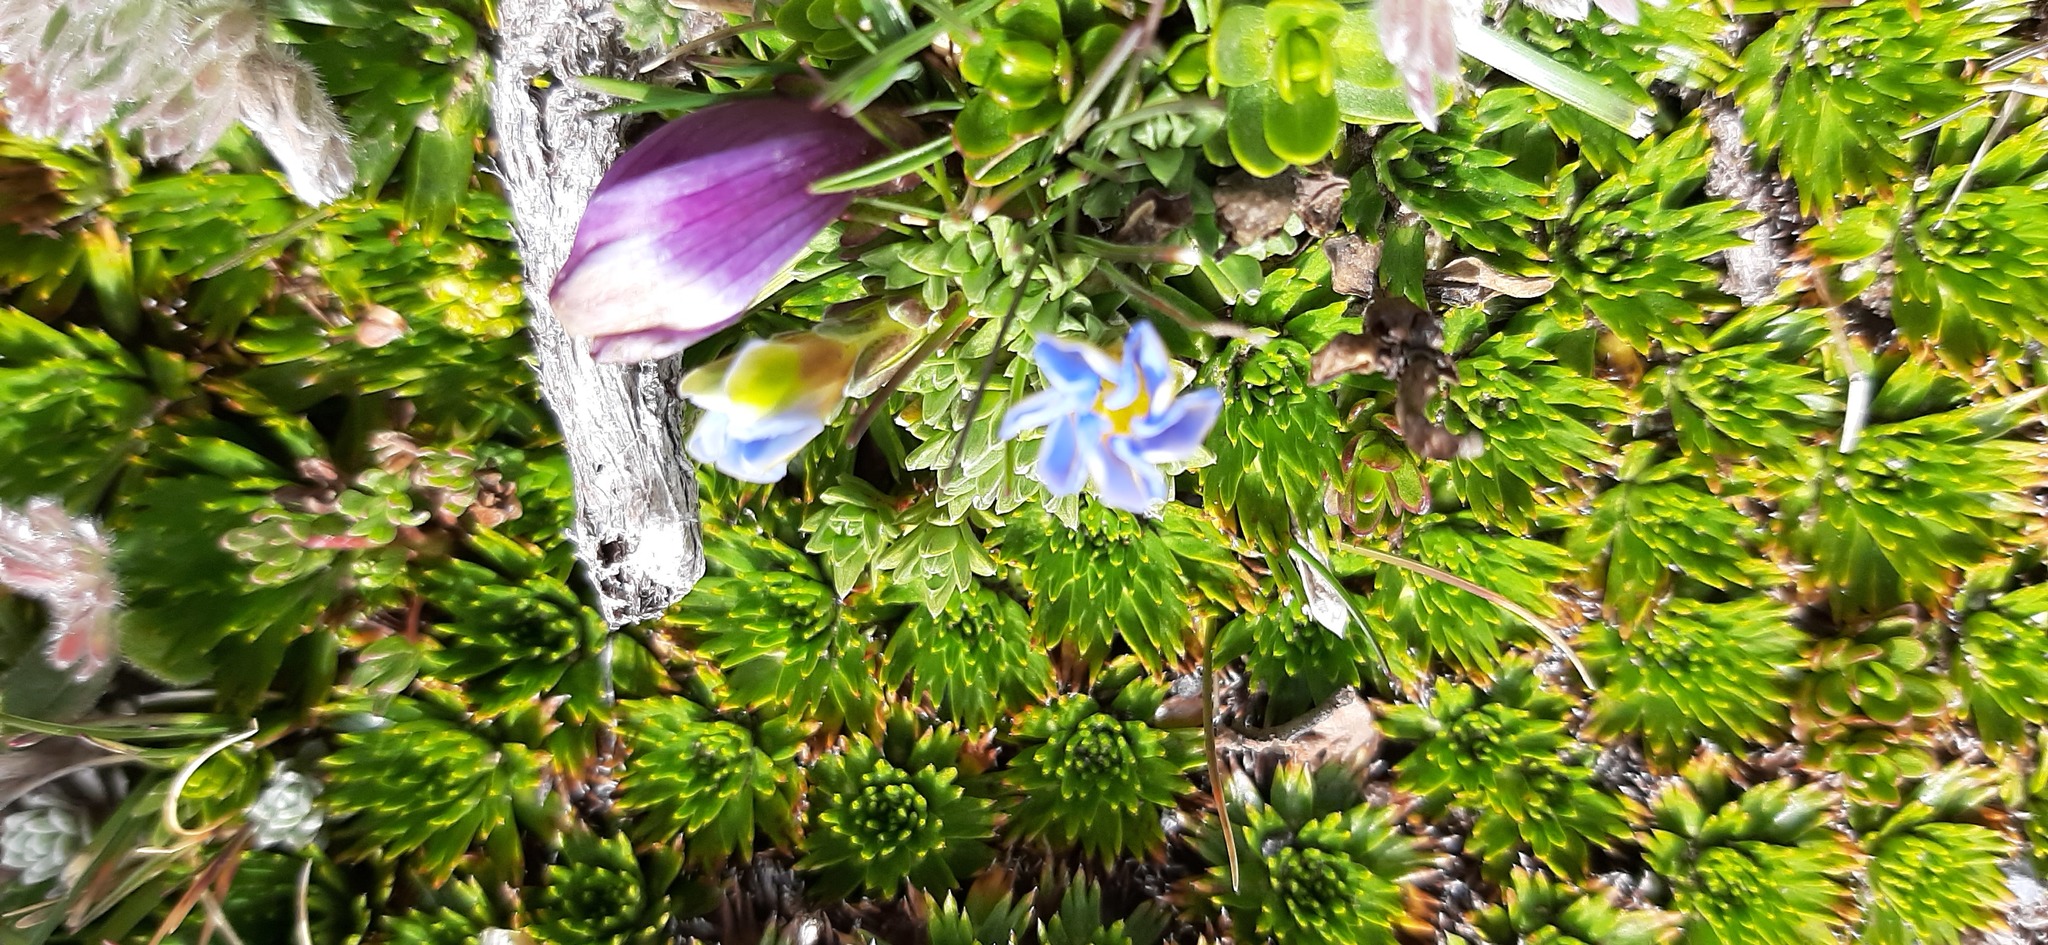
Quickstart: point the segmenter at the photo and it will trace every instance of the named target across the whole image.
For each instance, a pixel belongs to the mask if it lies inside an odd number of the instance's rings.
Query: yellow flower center
[[[1135,418],[1145,415],[1149,412],[1150,391],[1145,388],[1141,377],[1137,394],[1127,406],[1117,409],[1106,408],[1106,403],[1117,389],[1113,386],[1106,386],[1099,394],[1094,406],[1095,412],[1108,420],[1112,435],[1127,435]]]

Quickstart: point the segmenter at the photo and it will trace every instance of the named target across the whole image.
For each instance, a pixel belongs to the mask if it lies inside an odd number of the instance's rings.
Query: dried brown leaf
[[[1329,239],[1324,245],[1324,251],[1332,266],[1332,289],[1338,293],[1368,299],[1375,293],[1377,270],[1382,255],[1379,243],[1368,243],[1353,233]]]

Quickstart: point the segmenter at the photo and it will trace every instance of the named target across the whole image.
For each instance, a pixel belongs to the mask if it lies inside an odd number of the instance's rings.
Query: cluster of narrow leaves
[[[492,3],[297,0],[274,4],[267,34],[321,73],[352,139],[357,188],[324,208],[305,207],[249,135],[234,129],[188,173],[145,165],[117,127],[70,147],[0,133],[0,506],[46,497],[105,536],[123,607],[113,642],[129,671],[77,677],[49,665],[44,603],[0,596],[0,724],[23,761],[0,776],[2,876],[0,941],[240,940],[617,942],[870,940],[943,943],[1386,942],[1444,934],[1490,943],[1954,942],[1998,925],[2048,823],[2042,319],[2048,308],[2048,105],[2017,90],[2038,76],[2024,3],[1882,0],[1795,11],[1674,4],[1628,26],[1554,2],[1492,12],[1487,28],[1642,110],[1641,137],[1590,116],[1563,86],[1475,66],[1422,128],[1364,9],[1295,1],[1135,5],[1105,0],[786,0],[743,15],[619,0],[628,40],[699,75],[690,91],[605,83],[638,113],[823,77],[822,97],[933,141],[835,183],[862,194],[747,320],[684,355],[701,364],[756,335],[872,303],[923,334],[931,349],[821,435],[771,488],[702,475],[705,579],[661,621],[615,630],[598,620],[574,567],[567,469],[527,372],[507,210],[480,166]],[[1175,498],[1144,515],[1046,491],[1032,473],[1038,442],[997,436],[1004,411],[1045,382],[1026,353],[1041,332],[1113,345],[1140,318],[1156,324],[1186,381],[1224,394],[1206,454],[1167,470]],[[310,842],[276,840],[286,804],[325,820]]]

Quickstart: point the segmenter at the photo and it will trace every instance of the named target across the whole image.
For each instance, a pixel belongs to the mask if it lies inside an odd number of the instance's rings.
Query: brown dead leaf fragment
[[[1322,247],[1332,266],[1332,289],[1340,294],[1369,299],[1375,292],[1377,270],[1381,256],[1380,244],[1366,242],[1354,233],[1329,239]]]
[[[1213,191],[1218,220],[1229,243],[1236,246],[1250,245],[1280,232],[1294,209],[1296,186],[1291,172],[1264,179],[1254,177],[1241,171],[1235,171],[1223,176]]]
[[[362,346],[372,348],[382,347],[403,336],[409,329],[409,324],[401,314],[385,306],[372,304],[365,307],[354,323],[354,340]]]
[[[1113,234],[1114,241],[1130,245],[1148,245],[1160,243],[1187,225],[1193,218],[1191,199],[1185,195],[1170,195],[1155,188],[1148,188],[1137,195]]]
[[[1348,180],[1335,174],[1319,171],[1295,175],[1295,213],[1299,215],[1308,233],[1317,238],[1326,237],[1342,229],[1342,209],[1349,186]]]
[[[1452,260],[1439,269],[1429,273],[1428,280],[1432,285],[1462,284],[1475,286],[1487,292],[1522,299],[1539,298],[1548,293],[1557,280],[1552,276],[1525,277],[1509,274],[1495,268],[1475,257],[1461,257]]]
[[[50,235],[54,233],[53,226],[66,210],[66,205],[57,188],[57,177],[54,170],[36,162],[11,158],[0,159],[0,223],[30,234]]]
[[[1300,764],[1313,765],[1329,762],[1358,764],[1371,760],[1377,752],[1380,736],[1375,714],[1370,706],[1347,688],[1334,695],[1322,705],[1296,721],[1277,728],[1253,732],[1219,729],[1215,735],[1218,751],[1232,751],[1258,756],[1277,756]]]
[[[1433,459],[1448,459],[1472,455],[1479,445],[1476,437],[1457,435],[1433,422],[1427,408],[1429,399],[1442,387],[1457,380],[1455,361],[1442,351],[1442,328],[1438,317],[1404,297],[1387,292],[1366,305],[1364,331],[1337,336],[1311,357],[1311,383],[1318,385],[1349,373],[1378,373],[1396,384],[1395,420],[1406,443],[1416,454]]]
[[[478,491],[475,502],[466,511],[478,525],[488,528],[494,528],[510,520],[519,518],[523,512],[517,496],[515,483],[505,480],[498,470],[482,470],[476,476]]]

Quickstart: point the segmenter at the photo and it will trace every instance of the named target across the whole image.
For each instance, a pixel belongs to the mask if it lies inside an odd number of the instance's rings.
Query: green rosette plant
[[[1875,260],[1888,259],[1895,274],[1892,312],[1903,336],[1926,354],[1963,372],[1983,366],[2024,387],[2027,375],[2005,359],[2048,330],[2048,299],[2038,281],[2022,277],[2048,263],[2048,237],[2026,223],[2044,209],[2042,153],[2048,146],[2048,129],[2038,123],[2018,129],[1964,161],[1963,148],[1976,142],[1943,143],[1954,156],[1931,176],[1926,187],[1848,208],[1835,220],[1822,222],[1807,233],[1817,258],[1829,264],[1844,292],[1862,292],[1874,284],[1879,274]]]
[[[1667,945],[1680,935],[1680,916],[1656,909],[1624,908],[1598,889],[1579,889],[1559,882],[1541,872],[1516,869],[1504,890],[1500,902],[1473,913],[1471,923],[1483,945],[1522,945],[1540,942],[1561,945]]]
[[[1928,735],[1949,712],[1958,695],[1952,681],[1931,668],[1932,649],[1927,641],[1928,630],[1909,617],[1881,621],[1811,643],[1793,703],[1793,719],[1810,748],[1809,755],[1816,765],[1842,773],[1852,799],[1900,803],[1900,786],[1912,778],[1933,772],[1935,761]]]
[[[712,528],[707,536],[707,554],[714,567],[671,616],[718,670],[726,699],[748,709],[780,704],[809,705],[812,719],[830,728],[872,711],[880,699],[879,686],[865,667],[876,644],[870,621],[877,617],[875,601],[865,596],[842,601],[816,561],[782,541],[767,535],[750,536],[738,529]]]
[[[1400,831],[1396,810],[1364,802],[1356,771],[1338,763],[1310,769],[1291,763],[1279,766],[1263,796],[1248,776],[1240,775],[1230,783],[1229,822],[1235,844],[1235,867],[1220,823],[1205,823],[1192,842],[1211,868],[1193,887],[1228,916],[1240,940],[1276,943],[1345,942],[1361,945],[1394,945],[1398,929],[1406,924],[1410,885],[1429,863],[1415,840]]]
[[[1993,808],[1997,792],[1994,772],[1959,764],[1950,766],[1922,780],[1896,809],[1864,804],[1851,811],[1850,822],[1868,856],[1865,868],[1868,896],[1860,938],[1875,945],[1905,945],[1916,942],[1957,945],[1971,929],[1987,928],[1999,921],[2013,897],[2001,865],[2012,853],[2015,844],[2000,828],[2003,817]]]
[[[1962,78],[1964,61],[1985,56],[1987,45],[2021,9],[2017,4],[1944,2],[1922,5],[1901,0],[1886,0],[1842,9],[1810,9],[1784,17],[1743,51],[1740,74],[1729,80],[1757,143],[1776,154],[1778,165],[1797,184],[1801,211],[1829,218],[1848,199],[1890,190],[1893,181],[1907,175],[1913,148],[1901,133],[1915,116],[1936,117],[1962,105],[1969,90]],[[1866,121],[1849,120],[1855,114],[1888,117]]]
[[[693,864],[751,856],[758,831],[779,844],[793,837],[792,815],[802,791],[795,758],[802,742],[815,726],[785,715],[764,719],[726,718],[682,698],[669,697],[631,702],[625,708],[624,742],[631,755],[621,778],[616,808],[632,817],[630,832],[647,843],[679,839]]]
[[[1305,612],[1306,604],[1292,594],[1245,611],[1221,627],[1212,646],[1215,658],[1223,662],[1243,660],[1251,684],[1269,700],[1265,720],[1273,725],[1307,711],[1346,687],[1362,685],[1379,674],[1368,670],[1373,657],[1367,637],[1370,628],[1352,628],[1340,636]]]
[[[2027,515],[2010,497],[2012,485],[2042,483],[2045,469],[2039,444],[2005,438],[2032,395],[1945,410],[1946,397],[1930,366],[1894,360],[1871,402],[1872,423],[1863,429],[1855,451],[1811,445],[1801,455],[1802,478],[1785,483],[1778,523],[1789,547],[1813,566],[1799,575],[1800,585],[1825,591],[1838,619],[1873,616],[1909,602],[1938,608],[1964,570],[2009,547]]]
[[[393,945],[461,945],[475,940],[484,930],[497,924],[490,901],[482,889],[473,879],[459,878],[436,888],[408,911],[384,914],[378,922],[383,934]]]
[[[1736,781],[1732,763],[1724,756],[1708,754],[1687,765],[1681,782],[1665,788],[1652,803],[1649,827],[1640,839],[1648,866],[1666,886],[1665,906],[1684,915],[1684,945],[1789,945],[1831,940],[1844,931],[1857,910],[1847,880],[1858,864],[1853,845],[1833,824],[1837,804],[1823,788],[1774,781],[1746,788]]]
[[[1668,412],[1680,458],[1672,462],[1717,483],[1732,463],[1759,462],[1772,471],[1797,469],[1804,438],[1838,419],[1842,409],[1840,396],[1807,361],[1828,334],[1823,312],[1764,304],[1749,309],[1723,323],[1709,335],[1709,348],[1655,371],[1641,392],[1645,411]],[[1730,525],[1725,515],[1704,522],[1718,530]]]
[[[1575,522],[1566,544],[1581,561],[1596,562],[1584,580],[1602,589],[1603,609],[1623,628],[1642,625],[1658,607],[1661,597],[1690,591],[1702,595],[1768,585],[1773,575],[1757,561],[1752,550],[1762,531],[1728,499],[1715,495],[1705,483],[1693,476],[1683,460],[1665,460],[1655,443],[1639,442],[1624,448],[1614,484],[1594,497],[1587,515]]]
[[[969,728],[987,728],[1018,707],[1042,697],[1052,687],[1051,661],[1032,635],[1024,608],[1010,597],[977,581],[957,595],[940,613],[913,606],[896,629],[883,653],[883,677],[893,686],[909,686],[914,693],[935,705],[946,719]]]
[[[1148,678],[1131,678],[1139,667],[1128,661],[1104,671],[1111,679],[1099,681],[1095,689],[1103,698],[1081,694],[1065,696],[1020,714],[1009,740],[1019,748],[1002,777],[1015,799],[1007,829],[1020,836],[1064,848],[1078,845],[1083,854],[1107,865],[1123,857],[1155,855],[1166,842],[1160,821],[1187,789],[1185,775],[1201,764],[1197,738],[1191,730],[1160,730],[1151,723],[1167,692],[1164,684]]]
[[[1176,556],[1158,526],[1094,501],[1082,501],[1077,528],[1046,514],[1019,517],[1000,531],[1001,556],[1016,563],[1018,574],[1028,584],[1032,628],[1039,639],[1061,642],[1088,668],[1099,667],[1119,643],[1135,654],[1150,668],[1161,669],[1181,659],[1187,648],[1191,616],[1187,600],[1188,588]]]
[[[1299,521],[1303,527],[1320,527],[1326,520],[1327,474],[1338,467],[1341,445],[1338,416],[1330,399],[1307,386],[1307,351],[1294,342],[1280,341],[1247,352],[1237,367],[1211,441],[1218,461],[1199,470],[1203,496],[1222,510],[1222,521],[1240,536],[1276,554],[1294,544],[1290,522]]]
[[[682,868],[681,858],[672,848],[656,847],[638,855],[623,834],[604,838],[581,830],[563,834],[560,847],[561,859],[547,868],[544,883],[526,892],[523,901],[530,920],[529,931],[542,945],[656,945],[670,940],[669,924],[678,901],[670,891]]]
[[[996,818],[994,803],[983,793],[985,777],[966,752],[966,739],[946,725],[924,730],[906,709],[891,711],[879,741],[867,735],[854,735],[840,751],[822,756],[811,769],[808,820],[797,868],[813,873],[815,894],[836,899],[857,891],[881,895],[894,894],[905,882],[924,890],[953,888],[991,860]]]
[[[1085,876],[1075,876],[1061,895],[1057,911],[1040,922],[1038,933],[1043,945],[1157,945],[1166,927],[1168,915],[1153,903],[1142,903],[1126,918],[1110,919],[1104,905],[1101,888]]]
[[[1565,725],[1574,707],[1566,697],[1541,685],[1531,664],[1518,660],[1505,665],[1487,689],[1441,680],[1428,705],[1396,705],[1382,715],[1382,729],[1388,736],[1417,743],[1414,751],[1395,765],[1395,786],[1418,795],[1422,811],[1433,816],[1457,806],[1476,813],[1468,846],[1494,874],[1504,876],[1519,851],[1527,847],[1538,860],[1567,877],[1585,877],[1593,849],[1615,847],[1631,839],[1632,801],[1592,783],[1592,749],[1573,738]]]
[[[1568,320],[1573,309],[1595,319],[1636,350],[1648,352],[1653,346],[1697,351],[1707,343],[1699,324],[1729,312],[1735,305],[1717,290],[1720,274],[1708,261],[1717,254],[1744,243],[1737,230],[1754,221],[1731,201],[1703,199],[1698,192],[1706,181],[1709,157],[1705,123],[1697,122],[1671,133],[1639,154],[1629,167],[1588,190],[1560,223],[1553,272],[1560,278],[1550,297]]]
[[[1599,623],[1586,632],[1583,655],[1603,675],[1586,722],[1586,734],[1605,739],[1638,732],[1650,756],[1669,766],[1690,756],[1702,738],[1712,739],[1730,749],[1772,738],[1784,732],[1804,635],[1793,625],[1789,610],[1769,598],[1751,597],[1712,605],[1676,597],[1663,603],[1647,623],[1630,629]]]
[[[2048,725],[2048,705],[2039,696],[2048,690],[2048,665],[2034,656],[2048,651],[2048,585],[2033,585],[2004,594],[1964,617],[1950,675],[1963,697],[1965,710],[1994,758],[2026,744],[2028,726]]]
[[[531,751],[518,743],[492,741],[416,701],[400,701],[380,715],[387,721],[338,737],[336,751],[321,762],[329,782],[323,800],[344,821],[345,857],[390,862],[412,855],[412,867],[430,880],[445,879],[474,844],[486,844],[501,870],[515,867],[518,857],[518,807],[531,804],[521,799],[538,796],[539,766]]]
[[[1529,644],[1539,639],[1538,630],[1491,601],[1440,580],[1383,562],[1375,571],[1373,589],[1367,600],[1370,613],[1385,620],[1397,637],[1439,661],[1475,673],[1492,673],[1512,646]],[[1433,513],[1409,519],[1401,551],[1412,559],[1491,590],[1538,617],[1558,612],[1554,587],[1564,581],[1569,558],[1555,545],[1483,527],[1464,514],[1448,516]]]
[[[919,892],[918,899],[927,914],[925,934],[930,945],[1004,945],[1022,940],[1032,926],[1033,898],[1028,895],[1019,897],[1008,890],[1007,873],[992,872],[981,881],[976,882],[960,900],[949,895],[940,900],[928,892]]]

